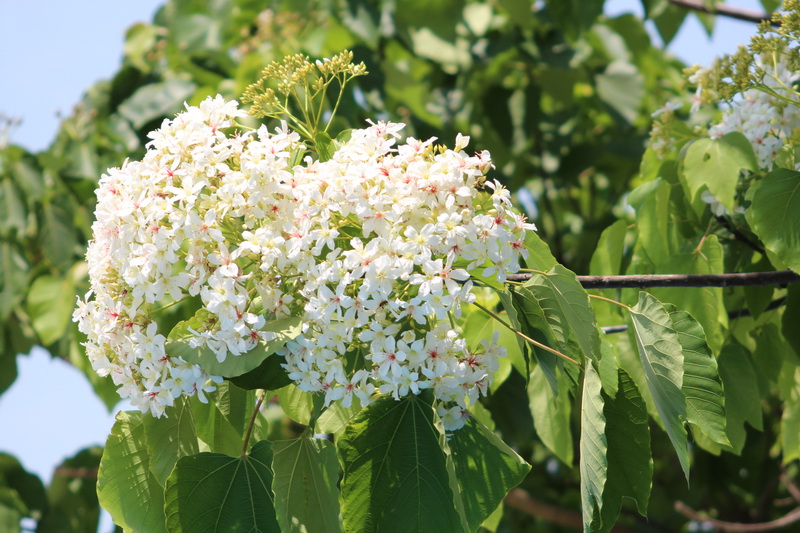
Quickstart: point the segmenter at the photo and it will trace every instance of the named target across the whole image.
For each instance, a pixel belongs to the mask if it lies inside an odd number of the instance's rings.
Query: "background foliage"
[[[603,1],[532,3],[526,0],[330,1],[176,0],[167,2],[151,24],[136,25],[127,32],[123,64],[113,79],[91,86],[48,150],[34,155],[12,145],[0,150],[0,392],[10,387],[16,377],[16,357],[38,343],[83,370],[109,408],[118,400],[112,384],[89,369],[71,315],[76,296],[88,290],[83,254],[91,229],[95,184],[106,168],[143,156],[147,133],[184,106],[218,93],[235,100],[268,62],[299,52],[322,58],[350,48],[370,72],[345,97],[338,127],[360,126],[368,118],[404,121],[409,135],[452,141],[458,131],[472,136],[471,149],[491,151],[496,172],[539,228],[532,268],[548,272],[508,296],[502,307],[534,338],[598,361],[617,361],[613,368],[588,364],[584,374],[535,352],[529,366],[518,344],[474,426],[462,430],[498,435],[534,468],[519,486],[527,493],[577,519],[583,499],[585,522],[608,528],[621,505],[620,523],[640,531],[673,531],[688,527],[686,517],[673,510],[677,500],[733,521],[768,521],[786,512],[776,503],[790,495],[780,478],[795,475],[800,451],[800,342],[796,330],[800,296],[797,288],[653,289],[648,296],[628,289],[609,295],[634,308],[632,312],[593,300],[597,326],[632,325],[625,334],[599,335],[572,274],[669,273],[715,273],[783,268],[780,260],[750,248],[683,191],[698,191],[708,173],[687,150],[663,161],[644,149],[652,113],[670,99],[686,98],[680,64],[651,43],[642,21],[630,15],[602,18]],[[169,513],[197,468],[218,468],[234,488],[248,483],[222,453],[238,458],[244,426],[254,403],[253,395],[229,384],[210,408],[190,402],[175,408],[168,427],[148,428],[148,416],[121,414],[105,449],[123,475],[138,459],[149,461],[148,477],[129,490],[147,492],[152,511],[165,497],[169,530],[188,529]],[[17,531],[21,516],[38,520],[37,531],[94,531],[98,510],[92,474],[100,464],[100,450],[79,450],[47,489],[10,456],[0,457],[0,530]],[[309,407],[287,388],[256,425],[257,435],[281,443],[252,449],[251,456],[269,465],[272,456],[315,458],[300,466],[329,479],[339,476],[334,449],[308,437]],[[483,524],[499,531],[560,531],[567,527],[508,505]],[[165,521],[148,510],[121,509],[115,495],[101,490],[101,501],[121,527],[138,531],[159,531]],[[642,0],[665,41],[674,36],[688,12],[663,0]],[[607,478],[592,487],[592,464],[578,460],[593,453],[592,446],[605,447]],[[476,339],[500,327],[478,310],[467,318]],[[331,415],[316,428],[352,442],[357,436]],[[287,472],[263,470],[253,460],[244,466],[273,486],[286,482]],[[284,501],[274,501],[275,519],[286,529],[289,515],[312,516]],[[720,147],[722,163],[748,152],[739,143]],[[491,495],[490,501],[464,503],[489,514],[503,495]],[[214,452],[197,466],[175,460],[201,451]],[[321,483],[319,497],[335,517],[336,499]],[[171,451],[160,456],[152,440],[163,434]],[[691,393],[692,379],[705,383],[699,397]],[[507,453],[494,459],[514,471]],[[357,458],[337,458],[357,471]],[[784,307],[767,308],[777,298],[786,298]],[[646,465],[645,471],[627,472],[630,464]],[[668,341],[666,345],[648,341],[648,334]],[[514,337],[504,332],[506,345],[514,349]],[[552,325],[563,311],[561,332]],[[575,290],[565,303],[556,295]],[[412,407],[425,413],[424,398]]]

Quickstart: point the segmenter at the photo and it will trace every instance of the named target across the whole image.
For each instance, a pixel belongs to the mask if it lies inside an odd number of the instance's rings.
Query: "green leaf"
[[[165,532],[164,492],[150,468],[150,455],[147,445],[143,419],[146,415],[139,412],[120,412],[108,438],[98,472],[97,491],[100,505],[109,512],[115,523],[128,530],[139,533],[152,533]]]
[[[196,435],[207,446],[210,451],[232,455],[240,454],[243,440],[243,427],[246,419],[250,413],[247,408],[249,403],[245,392],[226,382],[218,385],[218,390],[208,395],[208,402],[203,403],[196,396],[191,399]]]
[[[625,220],[618,220],[606,228],[601,235],[594,253],[591,258],[590,271],[591,275],[619,275],[622,271],[622,261],[624,248],[628,225]]]
[[[323,131],[317,133],[314,139],[314,148],[319,158],[320,163],[330,160],[334,153],[334,144],[329,134]]]
[[[167,481],[165,510],[168,529],[171,533],[220,532],[241,531],[280,532],[276,517],[271,487],[273,479],[272,465],[273,453],[269,441],[261,441],[254,445],[249,455],[236,458],[216,453],[202,453],[181,458]]]
[[[611,397],[604,394],[605,435],[607,440],[607,453],[608,473],[603,493],[602,522],[602,532],[609,531],[616,521],[624,496],[633,499],[640,514],[646,516],[651,488],[653,472],[653,459],[651,453],[647,408],[633,381],[624,371],[620,370],[617,397]]]
[[[550,15],[558,27],[566,36],[570,40],[578,39],[586,31],[590,28],[602,13],[603,6],[603,2],[584,2],[580,0],[546,0],[545,4]]]
[[[341,402],[336,402],[327,407],[321,414],[316,422],[316,431],[320,433],[326,433],[333,434],[337,439],[345,427],[347,422],[355,416],[362,408],[360,402],[357,397],[354,397],[351,406],[347,408],[343,407]]]
[[[78,258],[76,253],[77,239],[75,232],[75,225],[72,218],[64,208],[54,203],[46,202],[41,206],[39,242],[44,254],[53,266],[63,271],[67,270],[74,262]]]
[[[54,475],[47,491],[47,509],[42,519],[38,521],[36,533],[52,533],[97,532],[100,513],[96,487],[96,480],[92,477],[74,476],[63,473]],[[79,471],[93,471],[98,468],[103,451],[101,447],[95,446],[83,450],[60,463],[56,469]]]
[[[273,442],[273,463],[274,477],[272,486],[275,496],[275,507],[278,521],[283,532],[339,532],[339,508],[337,484],[339,467],[334,446],[327,441],[303,436],[296,439]]]
[[[535,429],[542,442],[566,465],[572,466],[573,456],[573,444],[570,423],[571,403],[569,398],[568,387],[563,383],[564,379],[560,372],[556,373],[559,384],[557,397],[552,388],[548,383],[541,367],[537,366],[531,374],[527,389],[530,409],[533,419]]]
[[[554,348],[568,356],[572,355],[580,359],[578,352],[568,341],[569,332],[563,323],[563,319],[558,312],[552,312],[547,318],[535,293],[527,287],[522,286],[517,288],[510,293],[517,316],[519,330],[529,337],[536,341]],[[557,356],[530,343],[529,348],[534,355],[539,366],[552,388],[554,393],[558,393],[557,370],[561,364]],[[519,342],[523,349],[526,341],[518,337]],[[530,377],[530,370],[524,375]]]
[[[689,458],[687,434],[683,424],[686,419],[686,401],[682,393],[684,356],[678,335],[674,329],[669,316],[661,303],[649,293],[640,292],[638,303],[630,312],[635,336],[644,370],[647,385],[651,393],[658,413],[676,452],[680,463],[688,482],[689,472]]]
[[[268,390],[276,390],[286,386],[293,382],[286,371],[281,365],[286,361],[281,355],[273,354],[269,356],[256,368],[239,376],[228,378],[232,383],[241,388],[247,390],[263,389]]]
[[[729,321],[721,287],[671,287],[652,289],[652,294],[661,301],[676,304],[679,308],[688,312],[702,325],[707,341],[713,352],[718,353],[725,339],[725,328]],[[689,246],[689,251],[674,253],[668,258],[663,260],[659,267],[661,272],[680,274],[722,274],[725,270],[723,249],[716,235],[708,235],[698,247]]]
[[[46,510],[48,503],[43,484],[39,477],[27,471],[17,459],[11,455],[4,453],[0,453],[0,487],[6,487],[12,490],[14,494],[12,499],[17,502],[18,509],[26,516],[36,517]]]
[[[719,374],[725,390],[736,392],[727,394],[726,401],[726,428],[728,437],[734,453],[739,454],[744,446],[746,435],[744,424],[746,422],[756,429],[763,430],[761,402],[761,396],[757,381],[757,374],[746,352],[740,345],[730,344],[723,349],[718,359]]]
[[[281,407],[286,415],[300,424],[307,425],[310,423],[314,407],[314,393],[301,391],[295,384],[290,384],[277,391]]]
[[[527,268],[542,271],[549,271],[559,263],[552,254],[548,245],[540,238],[536,232],[532,231],[527,231],[525,235],[525,247],[528,253],[528,257],[524,261]]]
[[[784,169],[778,169],[767,174],[755,187],[750,208],[745,213],[751,227],[767,249],[774,254],[789,268],[796,272],[800,272],[800,200],[800,172]]]
[[[783,365],[781,370],[782,384],[783,410],[780,423],[782,458],[783,465],[787,465],[796,459],[800,458],[800,366],[789,363]]]
[[[22,519],[27,513],[24,504],[20,501],[16,492],[9,488],[0,486],[0,527],[2,531],[9,533],[17,533],[21,532],[20,523]]]
[[[195,91],[196,86],[193,82],[177,78],[173,78],[162,82],[145,85],[140,88],[128,98],[119,106],[118,111],[121,115],[131,122],[135,128],[139,129],[154,120],[172,115],[180,110],[183,102],[188,100]]]
[[[75,304],[75,289],[71,277],[55,277],[46,275],[36,278],[30,288],[27,300],[27,309],[31,319],[31,323],[38,336],[41,343],[46,346],[50,345],[59,339],[65,334],[70,323],[72,314]]]
[[[668,182],[659,177],[638,187],[629,194],[629,202],[636,210],[636,219],[637,237],[636,246],[644,252],[652,264],[659,265],[671,256],[676,247],[670,216],[670,198],[671,188]]]
[[[756,172],[759,168],[757,158],[749,140],[741,132],[732,132],[719,139],[704,138],[695,140],[686,145],[679,161],[679,175],[686,190],[686,195],[690,202],[695,201],[705,187],[731,212],[734,211],[738,180],[741,169],[746,169]]]
[[[0,242],[0,320],[5,321],[20,302],[23,296],[26,285],[27,278],[28,266],[25,260],[18,252],[16,248],[12,243],[6,242]]]
[[[144,417],[144,424],[147,444],[151,454],[150,470],[163,487],[178,460],[182,457],[200,453],[190,401],[182,396],[176,400],[174,406],[165,408],[165,416],[160,418],[150,417]]]
[[[536,274],[523,286],[534,294],[555,334],[560,337],[565,337],[565,332],[569,331],[587,360],[598,360],[600,356],[600,344],[595,317],[586,292],[578,280],[574,273],[559,265],[557,265],[546,274]],[[560,338],[563,343],[567,338]]]
[[[591,362],[586,365],[583,387],[581,418],[580,457],[580,480],[583,523],[585,532],[598,530],[601,523],[601,516],[603,504],[603,493],[607,478],[608,464],[607,456],[608,446],[606,436],[606,422],[603,410],[604,406],[600,376]]]
[[[253,349],[238,356],[228,354],[224,361],[219,362],[214,352],[208,346],[194,347],[190,346],[190,340],[196,337],[190,330],[200,331],[205,329],[205,314],[199,312],[189,320],[179,322],[170,332],[165,348],[168,355],[172,357],[180,357],[189,362],[200,366],[211,375],[230,377],[240,376],[256,369],[271,355],[284,346],[286,342],[294,339],[300,334],[302,321],[301,317],[292,317],[268,322],[260,331],[276,333],[276,338],[267,342],[261,342]]]
[[[470,530],[475,531],[502,503],[503,499],[509,490],[521,483],[532,467],[507,445],[493,432],[474,417],[470,416],[462,428],[453,432],[448,442],[450,448]]]
[[[6,177],[0,181],[0,229],[5,234],[12,232],[22,232],[27,228],[26,219],[27,214],[25,204],[22,195],[13,180]]]
[[[344,476],[341,483],[342,513],[346,530],[362,533],[379,532],[461,532],[466,530],[465,518],[459,512],[454,502],[454,492],[450,485],[445,453],[445,434],[432,406],[429,393],[418,396],[408,396],[398,401],[388,397],[380,398],[363,409],[347,426],[337,445]]]
[[[644,79],[635,66],[625,61],[617,60],[609,64],[603,73],[596,76],[597,93],[600,99],[620,115],[630,125],[636,121],[645,95]]]
[[[683,350],[684,362],[684,371],[682,389],[685,398],[687,419],[694,426],[695,430],[703,432],[713,441],[723,446],[730,446],[726,431],[725,399],[720,378],[717,371],[717,362],[706,342],[702,326],[687,312],[670,310],[669,315]]]
[[[796,284],[792,284],[787,287],[786,306],[781,321],[781,331],[787,342],[792,347],[796,357],[800,358],[800,330],[797,326],[800,322],[800,285]]]

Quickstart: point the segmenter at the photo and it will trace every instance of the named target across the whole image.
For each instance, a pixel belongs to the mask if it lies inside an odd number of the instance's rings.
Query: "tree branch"
[[[669,274],[602,276],[577,276],[578,280],[585,289],[609,289],[632,288],[665,287],[722,287],[782,285],[800,282],[800,275],[788,270],[783,271],[716,274]],[[507,280],[512,281],[522,282],[531,279],[531,274],[524,273],[507,275]]]
[[[510,490],[504,501],[511,507],[519,510],[534,517],[554,524],[579,530],[583,530],[582,516],[579,512],[562,508],[536,499],[532,497],[525,490],[518,488]],[[635,533],[635,530],[622,525],[618,525],[612,528],[611,533]]]
[[[759,23],[764,21],[768,21],[774,26],[780,26],[779,22],[772,20],[772,14],[765,12],[758,12],[720,3],[711,8],[705,5],[702,0],[668,0],[671,4],[691,10],[703,13],[722,16],[748,22]]]
[[[760,523],[740,523],[728,522],[709,518],[695,511],[680,501],[676,501],[674,506],[676,511],[688,518],[692,520],[711,524],[714,528],[720,531],[733,532],[756,532],[767,531],[784,527],[800,521],[800,507],[794,509],[794,510],[780,518],[772,521]]]

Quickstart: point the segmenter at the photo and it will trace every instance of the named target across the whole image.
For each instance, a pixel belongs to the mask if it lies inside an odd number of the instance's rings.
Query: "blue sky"
[[[97,80],[111,77],[119,68],[126,29],[135,23],[150,21],[161,0],[74,0],[69,2],[49,0],[0,0],[0,114],[24,119],[22,125],[11,132],[11,141],[34,151],[44,149],[52,141],[58,125],[58,114],[67,115],[84,90]],[[113,417],[93,394],[87,381],[79,372],[60,360],[52,360],[44,350],[38,349],[29,356],[19,356],[19,378],[9,391],[0,398],[0,451],[10,452],[20,459],[25,467],[49,482],[55,464],[86,446],[103,443],[113,423]],[[733,51],[753,33],[755,25],[721,18],[710,42],[696,19],[690,18],[669,49],[686,62],[708,64],[715,55]],[[639,0],[606,0],[606,12],[612,15],[627,11],[642,13]],[[757,0],[728,0],[728,4],[758,10],[761,6]],[[107,518],[100,531],[109,531]]]

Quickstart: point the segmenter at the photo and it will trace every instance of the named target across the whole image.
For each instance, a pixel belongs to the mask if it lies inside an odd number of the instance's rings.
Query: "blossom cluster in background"
[[[793,131],[800,126],[800,117],[796,105],[787,105],[786,101],[763,90],[755,89],[748,89],[725,110],[721,121],[708,129],[710,137],[716,139],[732,132],[740,132],[745,135],[754,148],[760,167],[766,170],[770,169],[780,149],[792,135]],[[797,95],[792,88],[800,75],[789,69],[783,60],[773,61],[762,57],[757,63],[766,73],[762,81],[765,86],[784,98],[796,101]]]
[[[474,300],[469,271],[504,281],[506,274],[517,270],[526,230],[536,229],[511,210],[508,190],[484,177],[491,164],[488,152],[469,156],[464,151],[469,138],[458,136],[454,150],[410,138],[398,145],[402,124],[380,123],[353,132],[327,162],[305,157],[301,164],[292,163],[305,148],[297,134],[283,127],[270,134],[266,127],[245,133],[230,133],[235,119],[243,114],[236,104],[217,97],[190,108],[149,135],[152,139],[144,159],[109,171],[100,181],[94,235],[87,254],[92,289],[75,312],[92,365],[102,375],[111,375],[121,394],[142,410],[159,416],[178,396],[208,393],[221,380],[167,352],[167,326],[158,322],[163,310],[177,303],[195,302],[202,326],[192,330],[192,345],[210,349],[220,363],[231,357],[247,357],[247,352],[275,335],[263,328],[271,320],[297,315],[303,319],[302,334],[279,351],[290,376],[303,391],[324,393],[326,404],[337,401],[348,407],[355,397],[364,405],[377,393],[399,397],[433,388],[446,428],[461,426],[466,408],[487,390],[504,350],[489,339],[479,348],[469,347],[453,324],[463,305]]]

